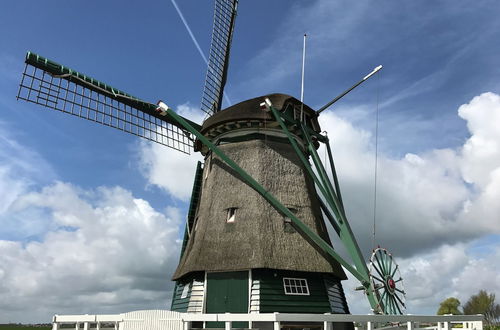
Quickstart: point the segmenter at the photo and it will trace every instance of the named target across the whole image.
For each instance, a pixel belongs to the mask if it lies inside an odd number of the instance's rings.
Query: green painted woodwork
[[[286,138],[282,137],[280,137],[258,133],[252,133],[250,134],[246,134],[241,136],[227,137],[220,138],[219,141],[221,143],[230,143],[246,141],[261,139],[262,140],[277,142],[282,142],[286,141]]]
[[[300,121],[293,119],[294,115],[293,114],[293,106],[289,104],[284,111],[280,113],[281,116],[286,122],[292,124],[289,126],[293,127],[297,127],[297,132],[301,132],[298,129],[300,127],[301,123]],[[326,142],[326,137],[319,133],[315,131],[309,126],[305,126],[306,131],[312,136],[313,136],[318,139],[318,141],[322,142]]]
[[[335,190],[337,194],[338,199],[340,202],[341,207],[342,205],[342,210],[341,210],[344,216],[346,216],[345,214],[345,210],[343,206],[343,204],[341,192],[335,167],[332,153],[329,140],[327,137],[325,143],[327,150],[329,159],[329,163],[331,167],[332,176],[334,181],[335,186]]]
[[[203,170],[201,161],[198,161],[193,186],[190,202],[188,213],[181,250],[180,258],[182,258],[189,239],[189,233],[192,232],[193,227],[195,220],[195,216],[198,205],[201,193]]]
[[[93,78],[34,53],[28,52],[26,56],[25,63],[33,66],[60,78],[66,79],[99,93],[103,93],[109,97],[155,117],[170,123],[174,123],[173,119],[169,117],[166,118],[156,113],[157,105],[146,102],[138,98]],[[185,118],[184,118],[192,126],[198,130],[200,130],[201,126]]]
[[[252,280],[259,280],[260,290],[259,298],[260,300],[260,313],[270,313],[274,312],[287,313],[330,313],[331,309],[324,281],[323,274],[319,273],[286,271],[281,270],[255,269],[252,272]],[[283,277],[302,278],[307,280],[310,295],[286,295],[284,290]]]
[[[204,272],[198,272],[200,273],[195,273],[182,279],[181,281],[176,281],[173,293],[171,307],[171,311],[183,312],[187,312],[189,301],[191,297],[192,286],[194,280],[200,281],[204,281]],[[189,286],[189,290],[186,298],[181,298],[185,286]]]
[[[171,308],[172,311],[183,312],[187,312],[189,301],[191,294],[191,290],[192,282],[190,281],[183,281],[182,283],[180,282],[176,282],[175,285],[172,299]],[[189,291],[187,297],[183,298],[181,298],[185,286],[190,286]]]
[[[206,313],[223,313],[227,312],[236,313],[248,313],[249,289],[249,282],[248,271],[244,271],[240,272],[225,272],[207,273],[206,294]],[[224,327],[223,322],[209,322],[206,327]],[[237,328],[248,327],[248,322],[234,322],[233,327]]]
[[[336,174],[337,173],[333,172],[335,183],[335,190],[334,190],[322,163],[317,153],[316,148],[306,127],[301,123],[302,136],[306,141],[308,150],[313,160],[318,176],[315,173],[299,147],[295,138],[289,131],[280,113],[274,107],[270,107],[273,114],[280,125],[287,135],[291,143],[302,162],[308,173],[314,181],[326,200],[326,206],[332,210],[336,218],[336,224],[338,225],[333,227],[339,229],[338,234],[340,238],[347,250],[355,266],[350,268],[346,267],[344,259],[340,260],[333,256],[356,277],[360,280],[364,288],[371,306],[374,311],[379,311],[380,307],[375,296],[375,291],[370,282],[369,272],[346,216],[341,200],[336,192],[340,190]],[[329,152],[332,171],[335,171],[333,161],[330,150]],[[332,223],[335,223],[330,213],[326,215]]]

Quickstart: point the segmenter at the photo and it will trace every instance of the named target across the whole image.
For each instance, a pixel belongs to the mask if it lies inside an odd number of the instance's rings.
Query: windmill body
[[[179,265],[172,278],[177,282],[172,305],[172,310],[192,312],[244,312],[349,313],[340,281],[347,278],[338,261],[326,257],[306,241],[294,227],[290,220],[272,206],[221,159],[206,148],[199,149],[205,155],[205,165],[198,185],[200,197],[197,203],[194,220],[187,224],[186,242]],[[318,235],[331,244],[323,218],[314,185],[297,155],[272,115],[259,106],[266,96],[279,109],[296,115],[300,114],[300,102],[294,98],[283,94],[274,94],[245,101],[212,115],[203,125],[201,132],[212,140],[229,157],[236,162],[267,190],[277,198]],[[319,131],[319,125],[310,108],[304,108],[310,126]]]
[[[179,115],[164,103],[152,104],[29,51],[17,98],[130,133],[185,153],[200,152],[205,158],[204,164],[198,163],[179,264],[172,278],[176,283],[172,300],[172,309],[179,312],[208,313],[236,312],[241,313],[349,313],[341,283],[346,277],[343,268],[359,280],[374,312],[378,313],[401,314],[404,307],[401,278],[396,278],[399,269],[385,249],[373,255],[371,262],[377,274],[370,273],[349,224],[344,208],[328,138],[319,128],[318,115],[325,107],[315,111],[293,97],[282,94],[272,94],[247,100],[225,109],[220,110],[227,73],[230,46],[236,14],[237,0],[215,0],[214,27],[209,61],[201,108],[208,116],[201,126]],[[351,258],[348,262],[336,252],[329,238],[325,220],[329,221]],[[328,152],[329,174],[317,153],[320,142],[324,144]],[[374,74],[380,67],[327,105],[327,107]]]

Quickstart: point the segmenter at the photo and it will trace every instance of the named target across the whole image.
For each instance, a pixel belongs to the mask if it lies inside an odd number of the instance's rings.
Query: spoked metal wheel
[[[403,285],[403,280],[400,273],[399,268],[392,256],[387,250],[379,247],[373,251],[370,261],[370,278],[380,312],[391,315],[403,315],[406,308],[405,303],[405,293]]]

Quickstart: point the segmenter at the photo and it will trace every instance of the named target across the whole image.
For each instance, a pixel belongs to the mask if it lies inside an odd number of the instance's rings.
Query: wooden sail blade
[[[162,116],[156,112],[157,106],[141,100],[101,82],[35,54],[27,53],[26,64],[17,98],[30,102],[121,130],[180,151],[189,154],[193,148],[194,138],[192,134],[181,127],[171,118]],[[196,127],[200,127],[196,124],[191,122]]]
[[[221,108],[223,94],[226,81],[229,62],[230,49],[236,14],[238,0],[215,0],[215,7],[211,46],[209,57],[204,89],[201,104],[201,109],[209,115],[219,111]]]

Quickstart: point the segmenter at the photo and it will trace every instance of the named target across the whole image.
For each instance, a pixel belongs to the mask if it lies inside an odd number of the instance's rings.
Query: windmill
[[[359,280],[374,312],[400,315],[404,310],[404,292],[398,268],[391,255],[384,249],[375,249],[368,269],[349,224],[343,204],[328,137],[321,132],[317,116],[326,108],[372,75],[374,71],[317,112],[290,95],[272,94],[253,98],[221,110],[222,98],[228,69],[230,48],[238,0],[215,0],[214,23],[211,48],[201,106],[207,117],[201,125],[179,115],[164,103],[152,104],[69,68],[30,52],[26,55],[26,64],[17,98],[125,131],[185,153],[200,152],[204,157],[204,165],[198,162],[179,264],[173,276],[175,283],[172,310],[195,313],[238,312],[349,313],[341,282],[346,276],[341,266]],[[334,251],[324,220],[329,221],[350,255],[351,263]],[[322,142],[328,151],[329,174],[316,151]]]

